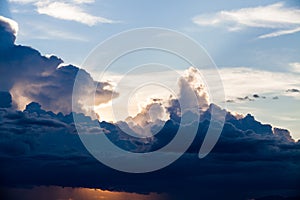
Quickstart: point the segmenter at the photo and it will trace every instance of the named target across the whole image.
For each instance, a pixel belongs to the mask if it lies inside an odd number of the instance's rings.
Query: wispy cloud
[[[98,23],[113,23],[114,21],[109,19],[97,16],[92,16],[94,15],[89,14],[79,7],[78,5],[60,2],[53,2],[49,3],[39,2],[35,5],[37,5],[37,12],[41,14],[45,14],[55,18],[74,21],[92,26],[97,24]]]
[[[262,39],[265,38],[275,37],[288,34],[292,34],[300,31],[300,27],[297,28],[289,30],[281,30],[276,32],[272,32],[272,33],[259,36],[258,38]]]
[[[203,26],[221,26],[226,27],[230,31],[237,31],[246,28],[253,28],[272,29],[273,32],[266,34],[258,36],[259,39],[266,38],[275,37],[288,34],[292,34],[300,31],[300,9],[285,6],[281,1],[280,3],[270,4],[272,5],[254,7],[244,8],[239,9],[235,10],[225,11],[220,11],[216,13],[200,15],[195,17],[192,19],[194,23]]]
[[[93,26],[99,23],[115,23],[116,21],[106,18],[98,16],[95,16],[87,12],[82,8],[82,4],[89,4],[94,2],[94,0],[78,0],[58,1],[26,0],[10,0],[10,2],[12,2],[22,4],[32,4],[36,6],[36,10],[39,14],[43,14],[59,19],[73,21],[77,22],[91,26]]]
[[[39,0],[9,0],[9,2],[23,4],[34,3],[38,1]]]

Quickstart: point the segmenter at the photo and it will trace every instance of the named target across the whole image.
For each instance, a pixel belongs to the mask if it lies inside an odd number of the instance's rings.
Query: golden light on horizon
[[[167,194],[148,193],[150,194],[141,194],[125,192],[111,191],[98,189],[84,188],[58,187],[60,186],[37,186],[32,188],[5,188],[6,197],[10,199],[21,199],[26,200],[33,199],[54,200],[52,199],[63,200],[105,200],[126,200],[130,199],[139,200],[163,200],[167,199]]]

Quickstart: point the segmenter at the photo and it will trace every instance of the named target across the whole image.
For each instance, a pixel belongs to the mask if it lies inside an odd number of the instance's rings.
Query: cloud
[[[294,63],[289,63],[290,69],[291,67],[290,71],[296,73],[300,73],[300,63],[298,62],[292,62]]]
[[[13,45],[15,41],[18,30],[18,24],[14,21],[8,18],[1,16],[0,17],[0,51],[2,51],[9,47],[13,46]]]
[[[7,108],[12,107],[12,98],[10,94],[11,93],[0,91],[0,108]]]
[[[163,127],[164,123],[163,119],[166,113],[165,107],[162,102],[156,101],[154,101],[146,105],[139,113],[138,112],[135,116],[131,117],[130,116],[125,119],[126,123],[127,124],[121,123],[119,121],[118,126],[120,127],[124,130],[126,130],[127,126],[132,130],[127,129],[127,131],[132,132],[134,132],[133,135],[135,134],[139,137],[150,137],[155,134]]]
[[[167,193],[172,200],[181,199],[185,196],[191,199],[199,198],[212,199],[228,198],[233,199],[246,199],[272,194],[292,195],[298,192],[300,175],[299,170],[300,143],[293,140],[287,130],[274,128],[256,121],[254,117],[250,115],[238,118],[227,112],[226,123],[222,132],[221,137],[212,152],[204,159],[200,160],[197,155],[199,149],[207,130],[209,122],[210,109],[203,112],[196,138],[186,154],[170,166],[159,171],[145,174],[131,174],[115,171],[103,165],[97,161],[86,151],[79,138],[73,123],[72,115],[55,114],[50,111],[45,111],[38,103],[30,103],[23,112],[8,108],[0,109],[0,129],[2,136],[0,143],[0,158],[2,163],[0,167],[1,186],[16,185],[55,185],[69,187],[83,187],[107,189],[114,191],[120,191],[140,193],[161,192]],[[133,139],[120,130],[117,125],[101,121],[101,126],[105,131],[108,137],[121,148],[131,151],[141,152],[154,150],[162,145],[166,144],[176,133],[178,124],[169,119],[152,140],[146,139]],[[102,133],[101,129],[95,130],[87,129],[85,134],[92,135]],[[90,122],[91,118],[81,115],[86,123]],[[160,159],[164,159],[163,153]]]
[[[20,109],[24,109],[26,104],[32,101],[37,101],[45,108],[57,112],[69,113],[72,109],[72,92],[75,79],[79,73],[83,96],[92,95],[93,89],[97,86],[95,97],[95,103],[96,105],[108,102],[113,97],[117,97],[119,93],[113,92],[111,85],[107,82],[97,82],[93,80],[89,73],[84,70],[71,65],[59,67],[63,62],[61,59],[55,56],[46,57],[41,55],[37,50],[29,47],[18,45],[14,45],[14,40],[1,44],[4,51],[0,51],[0,73],[6,75],[0,78],[0,91],[10,91],[16,104]],[[86,112],[84,106],[91,106],[91,102],[87,102],[83,97],[73,104],[77,112]],[[5,40],[13,34],[10,30],[3,29],[4,34],[0,34],[0,41]]]
[[[135,116],[126,118],[127,124],[120,123],[119,126],[120,127],[127,130],[131,133],[133,131],[143,137],[148,137],[153,135],[157,133],[163,126],[163,120],[170,119],[165,116],[174,111],[178,118],[183,113],[189,111],[196,113],[199,111],[203,111],[207,109],[209,104],[209,98],[201,79],[200,71],[194,67],[190,67],[182,73],[178,80],[178,85],[179,87],[178,94],[176,94],[176,99],[172,94],[166,99],[161,99],[159,95],[153,95],[153,97],[148,104],[141,109]],[[183,103],[185,107],[185,111],[180,109],[179,102]],[[192,102],[191,99],[195,99],[196,102]],[[129,127],[132,130],[128,130]]]
[[[9,2],[23,4],[34,3],[38,1],[39,0],[9,0]]]
[[[114,21],[106,18],[91,15],[84,11],[80,6],[72,4],[61,2],[48,2],[40,1],[36,4],[37,6],[37,11],[39,14],[43,14],[48,15],[55,18],[60,19],[74,21],[92,26],[97,24],[98,23],[114,23]]]
[[[233,10],[228,11],[224,10],[216,13],[210,14],[205,14],[197,16],[193,18],[193,22],[198,25],[205,26],[222,26],[226,27],[230,31],[237,31],[246,28],[254,28],[271,29],[276,31],[270,33],[258,36],[258,38],[264,38],[275,37],[288,34],[292,34],[300,31],[300,9],[289,7],[287,7],[281,2],[274,4],[263,6],[244,8]]]
[[[94,81],[88,73],[83,70],[71,65],[63,66],[56,69],[51,74],[38,77],[33,77],[34,79],[29,81],[29,80],[23,80],[15,84],[11,91],[13,95],[17,100],[19,107],[24,107],[24,100],[22,103],[21,98],[26,97],[31,101],[40,102],[44,108],[58,112],[68,113],[72,111],[72,93],[75,79],[77,74],[80,73],[81,79],[81,85],[80,85],[82,93],[81,92],[82,98],[78,98],[78,102],[73,102],[73,107],[74,111],[81,112],[85,112],[86,107],[93,106],[93,102],[89,102],[84,99],[84,97],[93,95],[93,88],[98,85],[95,95],[95,105],[109,102],[111,100],[112,96],[116,97],[119,95],[110,89],[103,89],[111,84],[105,82],[98,83]],[[23,84],[26,81],[26,85]]]
[[[247,67],[242,67],[230,68],[226,68],[218,69],[222,80],[226,95],[226,99],[234,99],[237,97],[245,97],[254,94],[258,93],[266,97],[272,95],[276,95],[291,96],[285,92],[288,88],[300,87],[300,82],[299,77],[296,73],[282,72],[275,72],[263,70],[254,69]],[[293,97],[298,98],[297,95]]]
[[[209,97],[204,85],[201,81],[201,77],[199,69],[198,69],[194,67],[191,67],[185,71],[184,72],[183,76],[179,79],[179,95],[178,99],[183,101],[188,108],[195,109],[205,110],[208,108],[209,102]],[[193,104],[189,101],[194,98],[195,95],[196,97],[199,108],[192,108]]]
[[[32,4],[36,6],[36,10],[39,14],[43,14],[59,19],[65,20],[74,21],[91,26],[93,26],[99,23],[109,23],[107,24],[115,23],[115,21],[102,17],[92,15],[85,11],[82,7],[86,4],[90,4],[96,2],[93,0],[71,0],[61,1],[57,1],[29,0],[10,0],[10,2],[22,4]]]
[[[262,35],[258,37],[258,38],[262,39],[267,38],[275,37],[288,34],[292,34],[300,31],[300,27],[297,28],[289,30],[282,30],[268,34]]]
[[[79,4],[86,3],[93,3],[96,1],[94,0],[73,0],[74,2]]]
[[[254,101],[254,99],[249,98],[251,97],[246,96],[244,97],[237,97],[237,100],[243,101],[247,100],[250,101]]]
[[[197,77],[200,73],[194,68],[188,69],[183,77],[179,79],[179,95],[177,99],[171,98],[168,110],[170,117],[156,135],[146,138],[138,138],[130,136],[120,129],[117,123],[99,122],[79,113],[64,114],[57,112],[70,109],[70,97],[75,75],[80,73],[83,82],[81,90],[86,95],[90,95],[89,87],[98,85],[96,102],[100,103],[107,102],[110,96],[116,96],[109,82],[95,82],[87,72],[72,65],[63,66],[61,59],[55,56],[43,56],[33,48],[17,45],[12,41],[1,46],[1,50],[5,47],[5,51],[1,51],[0,62],[0,74],[5,74],[0,80],[1,90],[7,91],[0,93],[0,131],[1,135],[0,146],[0,186],[5,187],[13,185],[51,185],[77,187],[100,188],[106,190],[123,191],[139,193],[164,192],[171,195],[170,199],[248,199],[268,194],[279,194],[290,195],[299,193],[300,167],[300,143],[293,140],[288,130],[275,128],[270,125],[259,122],[252,115],[236,116],[209,102],[209,97]],[[201,122],[185,124],[186,127],[195,125],[198,129],[196,138],[187,152],[171,165],[159,171],[143,174],[132,174],[119,172],[111,169],[95,160],[83,145],[74,126],[73,115],[82,118],[83,123],[77,124],[89,138],[96,139],[98,134],[105,134],[114,143],[122,149],[138,153],[154,151],[169,143],[176,134],[181,116],[192,114],[193,109],[181,110],[178,99],[186,97],[186,101],[195,93],[199,106],[201,113]],[[293,73],[284,73],[270,72],[245,68],[230,68],[221,70],[225,88],[234,92],[230,95],[241,96],[245,93],[249,94],[260,91],[283,91],[300,83]],[[198,152],[208,129],[212,110],[222,113],[226,111],[226,122],[220,138],[212,152],[204,159],[198,159]],[[156,107],[151,115],[151,106],[142,111],[150,121],[156,120],[161,111],[159,101],[155,100],[151,103]],[[24,105],[25,111],[20,111],[10,106],[14,100],[20,103],[35,100],[39,102]],[[2,28],[4,34],[0,35],[1,39],[13,34]],[[88,124],[97,122],[101,127],[89,127]],[[176,148],[166,153],[177,154]],[[102,152],[104,156],[110,156],[109,152]],[[161,154],[159,159],[165,159],[165,154]],[[12,92],[12,99],[7,90]],[[85,104],[83,98],[79,103]],[[250,85],[254,86],[246,90]]]
[[[16,36],[18,32],[18,26],[17,22],[14,21],[14,20],[1,16],[0,17],[0,22],[1,28],[2,26],[5,30],[5,31],[10,33]]]
[[[286,90],[286,92],[299,93],[300,93],[300,90],[298,89],[293,88],[291,89]]]
[[[135,116],[127,119],[129,120],[140,126],[144,127],[145,126],[149,123],[152,122],[154,122],[163,118],[164,108],[161,103],[154,102],[149,104],[146,107],[142,109],[142,111]]]

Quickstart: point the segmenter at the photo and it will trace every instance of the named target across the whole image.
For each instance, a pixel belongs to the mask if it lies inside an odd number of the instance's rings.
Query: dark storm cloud
[[[17,23],[10,19],[2,16],[0,16],[0,51],[6,50],[8,47],[12,47],[14,44],[18,27]]]
[[[67,113],[71,112],[72,92],[73,87],[76,76],[79,72],[82,83],[81,90],[84,94],[83,96],[89,96],[93,95],[91,88],[97,86],[95,94],[95,104],[107,103],[112,97],[118,96],[118,94],[112,91],[110,83],[106,82],[97,82],[93,80],[89,73],[72,65],[57,67],[64,62],[59,58],[55,56],[47,57],[41,55],[38,51],[33,48],[14,44],[16,32],[16,28],[17,24],[11,20],[6,18],[0,18],[0,46],[0,74],[2,75],[0,81],[0,91],[10,91],[19,107],[24,108],[24,103],[28,103],[31,101],[39,102],[44,108],[57,112],[62,112]],[[83,111],[82,106],[79,102],[75,102],[77,111]]]
[[[7,108],[12,107],[12,98],[9,92],[0,91],[0,108]]]
[[[193,199],[198,198],[221,199],[244,199],[276,194],[289,195],[297,193],[299,188],[300,172],[300,143],[293,140],[287,130],[274,128],[269,125],[262,124],[249,115],[239,119],[227,112],[225,125],[218,143],[210,154],[205,158],[200,160],[197,154],[210,122],[211,112],[212,107],[218,108],[213,104],[202,114],[197,135],[192,145],[181,158],[171,165],[159,171],[145,174],[129,174],[115,171],[103,165],[97,161],[86,151],[79,138],[73,123],[72,115],[55,114],[50,111],[45,111],[38,103],[32,103],[26,107],[24,112],[17,111],[11,108],[0,108],[0,131],[1,135],[0,150],[0,174],[1,186],[18,185],[52,185],[76,187],[88,187],[140,193],[162,192],[171,194],[171,199],[180,199],[184,198]],[[175,136],[180,119],[175,102],[169,109],[171,119],[167,121],[162,129],[152,138],[134,138],[125,133],[115,124],[101,122],[101,129],[86,129],[86,134],[106,134],[110,140],[123,149],[135,152],[145,152],[155,150],[165,145]],[[91,122],[91,118],[81,115],[85,124]]]
[[[80,86],[80,90],[84,94],[81,94],[83,97],[93,95],[93,88],[97,86],[95,97],[95,102],[97,105],[108,102],[112,97],[112,95],[117,96],[118,94],[113,92],[111,89],[104,89],[111,85],[105,82],[97,82],[93,80],[91,76],[87,72],[71,65],[60,67],[48,75],[45,75],[41,77],[36,77],[36,79],[32,81],[25,86],[23,84],[15,87],[14,93],[17,99],[24,96],[28,98],[33,101],[39,102],[45,108],[57,112],[69,113],[72,109],[72,95],[74,82],[78,73],[80,73],[80,80],[82,84]],[[81,101],[74,104],[73,105],[77,112],[84,112],[84,109],[82,109],[84,102],[84,98]],[[85,103],[88,105],[89,101]]]

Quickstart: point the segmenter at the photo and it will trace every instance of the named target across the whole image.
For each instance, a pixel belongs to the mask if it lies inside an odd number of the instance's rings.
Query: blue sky
[[[54,54],[60,57],[67,63],[71,63],[80,66],[84,59],[96,45],[111,36],[125,30],[150,26],[168,28],[184,33],[193,38],[206,49],[220,70],[221,77],[224,81],[225,93],[229,100],[233,100],[236,102],[227,104],[228,109],[245,114],[249,112],[254,114],[257,119],[263,122],[286,128],[290,130],[294,138],[300,139],[300,92],[287,92],[288,89],[300,89],[300,1],[241,1],[191,1],[187,3],[183,1],[176,2],[172,1],[155,2],[151,1],[104,1],[82,0],[49,1],[27,0],[11,0],[7,2],[3,1],[0,10],[1,14],[18,22],[19,28],[17,43],[32,46],[43,54]],[[256,93],[267,98],[259,98],[254,101],[242,100],[235,100],[239,97],[250,96]],[[5,3],[10,9],[5,9]],[[61,8],[61,12],[56,11]],[[275,97],[280,97],[276,101]]]
[[[34,46],[44,53],[54,53],[64,58],[65,62],[81,63],[84,58],[87,54],[95,45],[112,35],[128,29],[149,26],[161,27],[173,29],[187,34],[196,40],[207,49],[219,67],[234,66],[248,66],[272,70],[286,70],[286,65],[290,62],[297,62],[300,51],[298,47],[300,42],[297,39],[298,34],[293,34],[261,40],[255,39],[260,35],[273,32],[274,30],[268,28],[246,27],[238,31],[229,31],[225,28],[208,26],[199,26],[192,21],[194,17],[200,15],[209,15],[224,10],[236,10],[243,8],[266,6],[277,3],[278,1],[238,1],[225,2],[221,1],[208,1],[204,2],[194,1],[190,1],[189,3],[168,1],[157,3],[142,1],[129,1],[127,4],[122,1],[96,1],[92,3],[81,4],[78,6],[91,15],[102,17],[115,21],[115,23],[105,23],[87,24],[69,20],[58,19],[44,14],[39,15],[35,0],[13,0],[9,3],[12,17],[19,22],[20,30],[18,38],[18,43],[25,43]],[[282,1],[283,7],[291,8],[299,6],[296,1]],[[256,55],[260,52],[260,58]],[[269,58],[278,58],[273,60]]]

